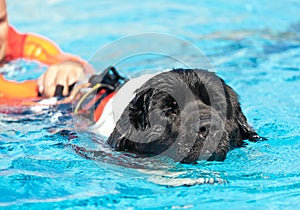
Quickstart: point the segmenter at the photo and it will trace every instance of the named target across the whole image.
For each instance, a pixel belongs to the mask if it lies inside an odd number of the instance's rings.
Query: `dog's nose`
[[[210,128],[210,123],[211,125],[210,119],[206,119],[204,120],[200,120],[200,121],[197,128],[195,130],[200,138],[201,139],[205,139],[208,135]]]
[[[209,127],[203,126],[202,125],[199,129],[198,133],[199,137],[204,138],[206,138],[208,134],[209,130]]]

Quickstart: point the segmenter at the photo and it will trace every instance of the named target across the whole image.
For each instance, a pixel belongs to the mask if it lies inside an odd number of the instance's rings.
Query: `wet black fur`
[[[144,156],[165,155],[183,163],[193,163],[200,159],[204,159],[221,161],[225,159],[229,150],[243,145],[245,140],[256,141],[260,139],[258,135],[249,125],[246,118],[242,112],[237,95],[225,82],[214,73],[198,69],[174,69],[174,70],[157,75],[149,80],[140,88],[136,92],[136,96],[126,108],[108,140],[109,144],[118,151],[125,151]]]

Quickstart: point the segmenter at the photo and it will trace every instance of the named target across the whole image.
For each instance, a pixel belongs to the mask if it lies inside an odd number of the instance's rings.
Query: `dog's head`
[[[177,69],[169,72],[165,72],[155,76],[145,83],[141,88],[137,90],[136,95],[124,111],[113,132],[108,139],[108,143],[118,151],[127,151],[142,155],[164,155],[170,157],[175,160],[185,163],[192,163],[200,159],[219,160],[224,160],[229,149],[233,147],[241,146],[244,138],[245,140],[257,135],[247,123],[246,119],[241,111],[237,96],[232,89],[225,84],[223,80],[218,77],[213,73],[202,70],[189,70]]]

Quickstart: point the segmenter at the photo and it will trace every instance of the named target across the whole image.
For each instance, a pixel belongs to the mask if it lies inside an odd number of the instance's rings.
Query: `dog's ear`
[[[117,121],[116,126],[111,134],[108,139],[108,144],[110,145],[118,151],[124,151],[126,148],[126,144],[128,144],[130,138],[134,130],[142,131],[146,130],[149,126],[150,122],[149,121],[148,115],[150,99],[153,93],[153,89],[146,89],[136,93],[136,95],[134,98],[126,108],[122,114],[119,120]]]
[[[160,154],[166,150],[173,142],[179,132],[177,128],[180,122],[180,118],[178,117],[179,109],[178,105],[172,96],[168,94],[168,93],[157,88],[146,88],[138,90],[135,97],[126,108],[118,121],[114,130],[108,139],[108,143],[114,148],[119,151],[131,151],[137,154]],[[171,134],[172,138],[169,138]]]
[[[136,94],[135,98],[131,101],[128,108],[129,118],[130,122],[134,128],[138,130],[142,130],[142,131],[147,129],[149,125],[149,120],[148,116],[149,112],[149,106],[151,102],[150,100],[153,94],[153,89],[147,89],[140,91]]]

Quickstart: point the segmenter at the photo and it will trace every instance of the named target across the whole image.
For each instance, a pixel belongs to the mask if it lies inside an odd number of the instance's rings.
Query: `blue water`
[[[37,112],[30,112],[23,107],[0,107],[1,111],[8,109],[12,112],[0,115],[0,208],[49,209],[57,208],[120,209],[164,208],[169,209],[237,209],[300,209],[300,203],[300,63],[300,2],[296,0],[280,1],[262,0],[254,0],[249,3],[238,1],[134,1],[84,1],[56,0],[43,2],[35,0],[27,1],[8,0],[9,21],[20,31],[29,31],[45,35],[58,43],[64,50],[78,55],[88,60],[102,47],[115,40],[126,35],[147,32],[156,32],[172,34],[193,43],[209,58],[216,71],[240,96],[243,110],[251,125],[263,136],[268,137],[267,141],[250,143],[245,147],[231,151],[224,162],[202,162],[196,165],[182,165],[162,160],[161,167],[157,170],[157,163],[134,162],[132,158],[124,156],[105,147],[104,143],[91,134],[81,134],[80,138],[73,131],[73,124],[70,106],[51,107]],[[6,77],[18,80],[37,78],[45,68],[39,64],[22,61],[17,61],[1,69]],[[90,150],[99,148],[99,144],[107,152],[108,156],[90,159],[78,152],[78,147]],[[219,184],[198,184],[197,179],[210,178],[223,181]],[[131,68],[127,62],[128,72],[137,70],[139,66],[151,66],[151,58],[148,62],[138,62]],[[183,48],[178,54],[184,56],[190,56]],[[164,63],[165,66],[173,67],[173,63]]]

